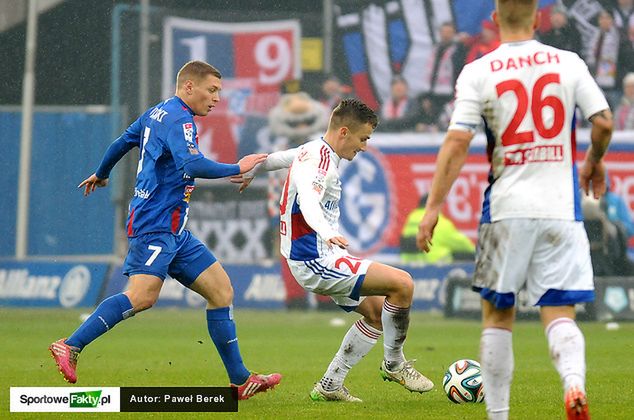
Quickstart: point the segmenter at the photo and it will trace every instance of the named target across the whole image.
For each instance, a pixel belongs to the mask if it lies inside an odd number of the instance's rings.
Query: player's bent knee
[[[404,271],[400,270],[398,282],[400,293],[404,296],[413,297],[414,288],[414,284],[413,279],[410,274]]]
[[[133,308],[135,313],[141,312],[150,308],[155,304],[159,296],[158,292],[154,293],[146,290],[129,290],[124,292],[128,297]]]
[[[141,297],[137,297],[136,299],[130,298],[135,313],[137,313],[151,308],[157,301],[158,297],[152,296],[145,296]]]
[[[212,307],[220,307],[229,306],[232,304],[234,296],[234,292],[232,287],[217,289],[212,292],[204,293],[202,295]]]

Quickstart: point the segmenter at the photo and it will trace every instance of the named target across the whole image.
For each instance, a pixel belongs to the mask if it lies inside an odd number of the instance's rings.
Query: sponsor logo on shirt
[[[529,163],[552,162],[558,162],[563,161],[563,146],[559,145],[542,145],[520,150],[507,151],[504,155],[505,166],[522,165]]]
[[[317,181],[312,182],[313,190],[320,194],[323,192],[324,188],[323,184],[322,184]]]
[[[141,189],[135,188],[134,193],[134,197],[136,197],[140,198],[144,200],[148,199],[150,195],[150,191],[149,191],[145,189]]]
[[[196,146],[198,143],[198,134],[196,134],[195,139],[195,144],[194,141],[194,128],[193,123],[184,123],[183,126],[184,137],[187,143],[188,150],[189,154],[194,155],[198,155],[199,151]]]
[[[187,145],[188,147],[188,151],[191,155],[195,155],[199,154],[199,152],[197,148],[195,147],[193,143],[189,143],[189,141]]]

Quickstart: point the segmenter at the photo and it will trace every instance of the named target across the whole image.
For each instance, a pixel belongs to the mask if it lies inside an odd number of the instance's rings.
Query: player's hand
[[[581,188],[582,188],[587,196],[592,188],[593,198],[598,199],[606,192],[605,171],[605,165],[603,161],[593,162],[586,158],[579,172],[579,180]]]
[[[426,209],[424,216],[419,225],[419,229],[416,236],[416,242],[419,249],[425,252],[429,252],[432,245],[433,245],[432,240],[434,230],[438,221],[439,215],[439,211],[431,209]]]
[[[254,178],[255,177],[247,177],[243,174],[239,174],[241,175],[237,175],[230,177],[230,181],[231,183],[240,184],[239,192],[241,193],[247,188]]]
[[[348,241],[345,237],[341,236],[335,236],[335,237],[328,239],[326,242],[329,247],[332,248],[332,246],[337,246],[342,249],[346,249],[349,245]]]
[[[254,168],[256,165],[265,161],[268,155],[266,154],[252,154],[245,156],[239,160],[238,164],[240,167],[240,174],[244,174]]]
[[[108,179],[102,179],[97,177],[96,174],[92,174],[90,177],[81,182],[78,186],[78,188],[84,187],[84,196],[88,196],[91,193],[98,187],[105,187],[108,183]]]

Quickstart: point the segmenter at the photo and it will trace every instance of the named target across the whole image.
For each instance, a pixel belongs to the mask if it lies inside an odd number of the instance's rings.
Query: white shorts
[[[368,269],[372,261],[355,257],[345,253],[343,254],[331,255],[308,261],[299,261],[287,259],[289,268],[295,279],[304,289],[318,294],[330,296],[334,302],[348,312],[355,310],[363,299],[359,294]]]
[[[528,303],[537,306],[561,306],[594,300],[593,276],[588,239],[582,222],[545,219],[506,219],[492,223],[480,225],[473,287],[482,297],[501,309],[514,306],[516,301],[515,297],[519,290],[526,286]]]

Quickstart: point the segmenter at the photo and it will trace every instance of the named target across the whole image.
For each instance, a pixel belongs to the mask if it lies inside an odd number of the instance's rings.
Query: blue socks
[[[243,385],[251,374],[243,364],[238,345],[235,324],[233,320],[232,307],[219,308],[207,310],[207,321],[209,334],[216,347],[226,369],[231,383],[235,385]],[[81,351],[84,347],[109,330],[121,321],[134,315],[133,308],[126,294],[120,293],[104,300],[81,326],[64,342],[68,345],[75,347]]]
[[[89,317],[65,342],[69,346],[77,347],[81,351],[84,347],[109,330],[114,327],[117,323],[134,315],[133,307],[128,297],[124,293],[119,293],[104,300]]]
[[[207,321],[209,334],[216,347],[219,354],[227,371],[231,384],[237,385],[241,385],[245,383],[250,375],[250,373],[244,365],[241,357],[237,340],[236,328],[233,319],[233,314],[232,307],[222,307],[224,308],[207,309]]]

